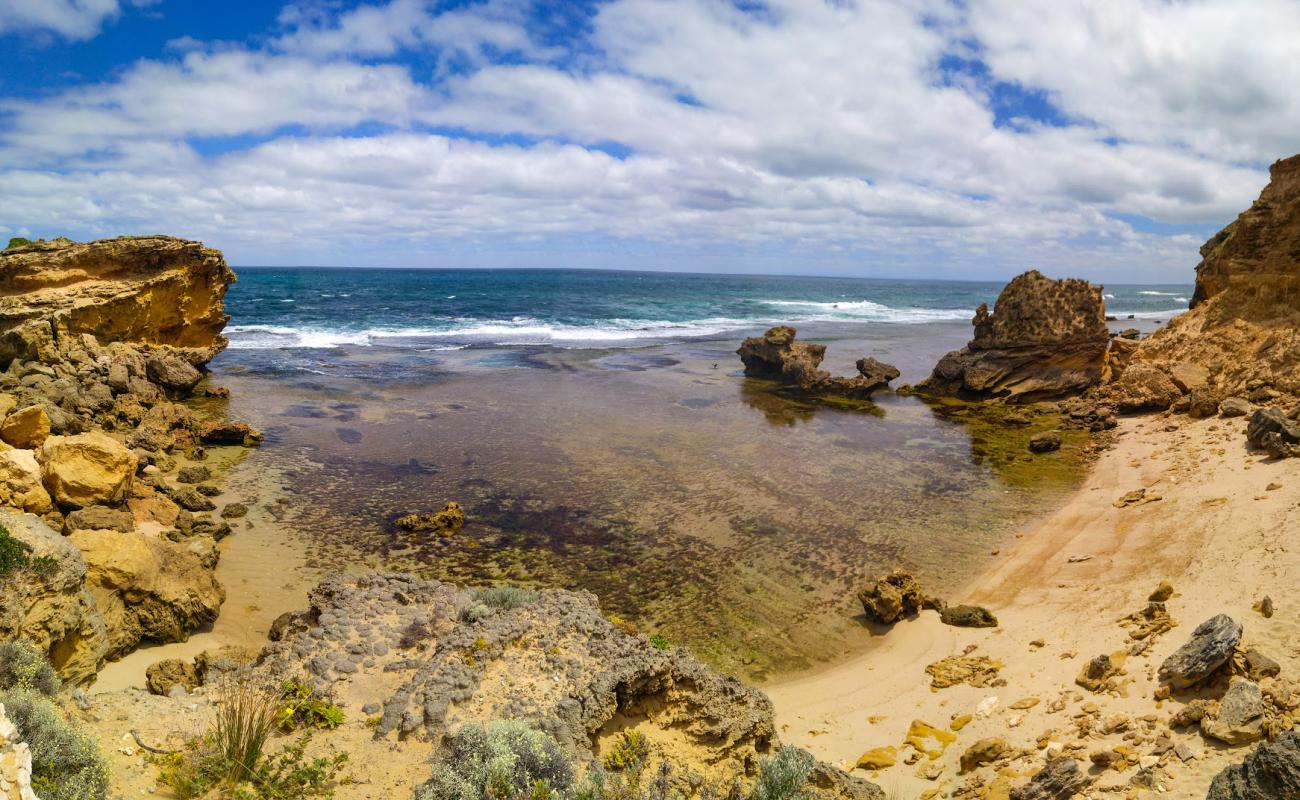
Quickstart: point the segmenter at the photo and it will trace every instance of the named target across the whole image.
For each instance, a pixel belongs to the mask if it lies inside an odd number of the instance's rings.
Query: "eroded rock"
[[[1056,758],[1048,761],[1044,767],[1029,781],[1013,789],[1010,793],[1011,800],[1068,800],[1076,796],[1089,785],[1089,780],[1080,767],[1078,761],[1070,758]]]
[[[1230,659],[1242,636],[1242,626],[1226,615],[1220,614],[1200,624],[1194,631],[1190,639],[1162,663],[1158,672],[1160,679],[1175,688],[1186,688],[1206,678]]]
[[[1282,734],[1274,741],[1262,744],[1241,763],[1226,767],[1214,778],[1207,794],[1207,800],[1289,800],[1300,796],[1300,732],[1289,731]]]
[[[78,508],[99,503],[117,504],[124,499],[137,465],[136,456],[118,441],[103,433],[95,431],[71,436],[52,436],[44,443],[41,454],[43,482],[55,502],[64,507]]]
[[[857,598],[862,605],[867,618],[876,624],[891,625],[903,618],[916,615],[927,602],[914,575],[903,570],[896,570],[864,587],[857,594]]]
[[[736,352],[742,358],[747,376],[775,380],[814,396],[834,396],[854,398],[869,398],[872,393],[887,387],[889,382],[901,374],[897,368],[867,356],[856,363],[859,375],[851,378],[836,376],[818,368],[826,353],[825,345],[796,341],[796,330],[788,326],[780,326],[767,330],[762,337],[748,337]]]

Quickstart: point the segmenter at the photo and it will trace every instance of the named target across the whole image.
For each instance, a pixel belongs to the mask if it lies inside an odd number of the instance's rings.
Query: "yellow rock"
[[[873,771],[890,767],[897,763],[897,749],[892,746],[885,746],[866,751],[859,758],[855,766],[860,769]]]
[[[46,440],[42,449],[43,475],[44,486],[60,506],[82,507],[96,503],[116,503],[122,500],[130,486],[137,462],[135,455],[118,441],[101,432],[90,432],[71,436],[53,436]]]
[[[17,448],[30,449],[40,447],[50,434],[51,422],[43,407],[32,405],[9,414],[0,425],[0,437],[4,442]]]
[[[911,724],[904,741],[905,745],[909,746],[932,759],[940,757],[948,745],[955,741],[957,737],[955,733],[937,728],[919,720],[914,720]],[[928,743],[933,741],[933,747]]]
[[[960,731],[973,720],[973,716],[969,714],[965,714],[957,717],[952,720],[949,727],[953,731]]]
[[[18,508],[29,513],[40,515],[48,513],[52,508],[51,498],[42,484],[41,470],[33,451],[27,450],[16,449],[0,452],[0,505]]]

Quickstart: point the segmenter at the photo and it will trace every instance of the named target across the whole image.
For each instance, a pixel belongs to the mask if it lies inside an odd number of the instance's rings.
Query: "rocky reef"
[[[199,389],[207,362],[225,346],[223,297],[234,276],[219,253],[198,243],[169,237],[126,237],[83,244],[62,240],[29,244],[0,253],[0,507],[37,516],[0,515],[1,536],[13,543],[20,560],[0,590],[0,635],[25,637],[42,648],[71,684],[89,681],[105,660],[128,652],[143,640],[174,641],[215,618],[225,595],[212,573],[219,555],[215,541],[231,529],[207,515],[221,491],[216,485],[188,486],[179,481],[178,467],[205,459],[205,445],[255,444],[260,436],[246,426],[196,412],[183,402],[196,392],[220,397],[222,392]]]
[[[1109,392],[1125,406],[1156,409],[1178,405],[1184,396],[1198,389],[1204,405],[1214,404],[1230,398],[1266,405],[1288,396],[1300,395],[1300,159],[1299,155],[1272,164],[1269,182],[1252,206],[1202,246],[1191,309],[1139,344],[1125,358],[1117,359],[1117,379]]]
[[[1056,399],[1079,393],[1102,382],[1108,376],[1107,361],[1110,342],[1101,287],[1076,279],[1052,280],[1033,270],[1014,278],[1001,292],[992,312],[983,304],[972,319],[976,334],[966,347],[943,356],[930,376],[916,388],[926,393],[977,398],[1004,398],[1011,403]]]
[[[777,326],[766,331],[762,337],[747,337],[737,351],[744,364],[746,376],[775,380],[808,396],[840,397],[866,400],[874,392],[887,387],[889,382],[900,375],[898,368],[866,356],[855,363],[860,375],[853,377],[836,376],[818,368],[826,353],[826,345],[796,341],[796,329],[788,326]]]

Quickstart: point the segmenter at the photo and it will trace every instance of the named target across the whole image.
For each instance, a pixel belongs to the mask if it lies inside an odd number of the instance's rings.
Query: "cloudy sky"
[[[1274,160],[1300,151],[1300,2],[1293,0],[503,0],[276,3],[269,0],[0,0],[0,234],[92,238],[126,233],[167,232],[208,241],[237,265],[562,266],[893,276],[1003,278],[1029,267],[1113,282],[1189,282],[1200,243],[1255,199]]]

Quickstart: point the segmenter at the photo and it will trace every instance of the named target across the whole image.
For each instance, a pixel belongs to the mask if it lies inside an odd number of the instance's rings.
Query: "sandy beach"
[[[1017,536],[999,553],[994,566],[947,601],[982,604],[997,614],[1000,626],[984,630],[947,627],[930,610],[894,626],[869,651],[832,668],[764,687],[774,701],[783,739],[849,769],[866,750],[897,746],[899,763],[870,777],[898,797],[946,796],[966,779],[958,774],[960,755],[976,740],[1000,736],[1024,754],[1003,768],[1006,780],[994,781],[987,796],[999,797],[1042,763],[1040,751],[1049,742],[1080,746],[1082,757],[1132,739],[1146,718],[1165,720],[1181,705],[1181,698],[1156,702],[1156,667],[1205,619],[1224,612],[1245,625],[1244,641],[1280,662],[1284,678],[1300,667],[1296,618],[1287,608],[1289,590],[1300,573],[1300,560],[1287,542],[1300,531],[1296,487],[1300,485],[1300,461],[1270,461],[1245,449],[1245,420],[1157,415],[1122,419],[1115,445],[1096,462],[1082,488],[1061,508]],[[1098,695],[1076,685],[1074,680],[1091,657],[1125,651],[1131,643],[1117,620],[1141,608],[1162,579],[1172,582],[1176,592],[1166,605],[1177,624],[1142,655],[1126,659],[1117,693]],[[1192,726],[1175,735],[1197,754],[1193,760],[1165,768],[1167,797],[1202,798],[1214,773],[1240,757],[1240,750],[1213,747]],[[945,657],[980,654],[1004,663],[1005,687],[931,689],[924,667]],[[953,718],[975,716],[937,758],[920,757],[902,743],[915,719],[947,731]],[[1137,768],[1103,772],[1094,768],[1098,788],[1122,792]],[[1160,499],[1118,509],[1113,502],[1136,488]],[[1080,717],[1111,721],[1113,732],[1080,735]],[[1268,620],[1251,609],[1266,594],[1278,604],[1278,613]]]

